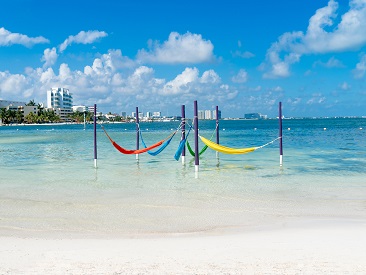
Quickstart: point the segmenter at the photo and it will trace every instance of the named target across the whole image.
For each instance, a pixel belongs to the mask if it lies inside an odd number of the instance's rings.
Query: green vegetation
[[[38,112],[36,113],[38,114],[30,113],[24,117],[24,113],[20,110],[14,111],[16,110],[10,110],[5,108],[1,108],[0,111],[0,120],[1,118],[3,124],[20,123],[29,123],[27,124],[36,123],[49,123],[60,122],[60,120],[59,116],[57,116],[53,110],[45,110],[42,106],[41,104],[37,104],[33,101],[35,100],[31,100],[25,105],[28,106],[37,106]]]

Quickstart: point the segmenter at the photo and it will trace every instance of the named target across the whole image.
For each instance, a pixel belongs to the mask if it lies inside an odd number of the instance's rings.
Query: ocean
[[[98,167],[94,169],[93,136],[93,125],[60,125],[0,126],[0,235],[5,236],[96,237],[145,236],[164,234],[214,234],[224,232],[238,232],[263,229],[267,227],[281,227],[301,221],[316,222],[366,222],[366,118],[330,118],[326,119],[283,119],[283,167],[279,165],[279,140],[253,152],[242,155],[227,155],[208,149],[200,158],[199,172],[195,174],[194,159],[187,153],[185,164],[173,158],[181,137],[178,132],[167,148],[157,156],[141,154],[137,162],[135,155],[123,155],[114,148],[99,125],[97,129]],[[220,120],[220,144],[230,147],[239,148],[263,145],[278,138],[278,120]],[[133,150],[136,145],[136,125],[132,123],[103,124],[107,132],[122,147]],[[163,122],[141,123],[140,127],[145,143],[150,145],[168,136],[179,126],[179,122]],[[215,121],[199,121],[199,134],[210,139],[215,129]],[[192,130],[188,141],[194,146]]]

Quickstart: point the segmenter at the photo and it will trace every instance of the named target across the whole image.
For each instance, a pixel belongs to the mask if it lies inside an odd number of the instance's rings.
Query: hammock
[[[199,135],[200,138],[202,142],[212,149],[219,152],[227,154],[244,154],[252,152],[256,150],[264,147],[272,143],[278,139],[281,137],[279,137],[277,138],[272,141],[267,143],[263,145],[258,147],[240,148],[232,148],[220,145],[209,140]]]
[[[191,155],[192,156],[194,157],[195,155],[195,153],[192,149],[188,141],[187,142],[187,148]],[[203,154],[207,149],[208,147],[206,144],[201,150],[199,153],[199,155],[200,157],[202,153]]]
[[[157,150],[153,152],[152,153],[149,149],[147,152],[147,153],[153,156],[155,156],[161,153],[169,144],[172,139],[175,135],[178,130],[175,131],[175,132],[170,135],[170,137],[169,137],[163,142],[161,147]],[[145,148],[148,148],[145,143],[143,139],[141,131],[139,129],[141,140]]]
[[[181,140],[177,150],[174,156],[174,158],[178,161],[183,150],[184,146],[185,145],[191,129],[192,129],[192,126],[190,126],[190,127],[187,134],[184,139]]]
[[[134,150],[129,150],[124,148],[119,145],[110,137],[102,125],[102,128],[112,144],[118,151],[124,154],[139,154],[144,153],[159,146],[163,144],[166,139],[161,140],[154,144],[148,147],[142,148],[144,149]]]
[[[195,157],[195,153],[192,149],[188,141],[187,142],[187,146],[189,153],[190,151],[191,156]],[[201,150],[199,153],[199,157],[200,156],[207,150],[208,146],[209,145],[205,145]],[[216,130],[217,132],[217,125],[211,136],[210,140],[212,139],[215,133]]]

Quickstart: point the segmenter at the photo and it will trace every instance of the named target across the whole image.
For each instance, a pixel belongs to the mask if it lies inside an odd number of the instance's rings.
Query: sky
[[[193,103],[196,99],[200,110],[213,110],[218,105],[223,117],[243,117],[245,113],[258,112],[275,118],[278,111],[278,102],[282,102],[284,116],[291,117],[366,116],[366,0],[295,0],[272,0],[252,1],[244,0],[208,1],[204,0],[166,1],[154,0],[126,1],[104,0],[86,1],[0,0],[0,99],[27,102],[31,100],[46,104],[46,91],[52,87],[67,87],[73,95],[74,105],[92,106],[96,102],[99,111],[117,113],[125,112],[132,113],[137,106],[142,113],[160,111],[165,116],[180,115],[181,105],[186,105],[187,116],[193,112]]]

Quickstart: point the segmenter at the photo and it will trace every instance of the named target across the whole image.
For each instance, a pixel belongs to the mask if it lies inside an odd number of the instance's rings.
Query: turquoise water
[[[252,153],[241,155],[218,155],[209,148],[201,157],[199,174],[195,175],[193,158],[187,154],[185,166],[173,157],[181,136],[176,136],[168,147],[158,157],[142,154],[137,162],[135,155],[122,155],[112,146],[98,125],[98,168],[94,169],[93,154],[93,125],[62,125],[6,126],[0,127],[0,235],[7,235],[108,236],[173,233],[218,232],[230,230],[250,230],[263,226],[278,226],[304,219],[327,221],[328,220],[360,222],[366,222],[366,119],[300,119],[283,121],[284,166],[280,168],[278,141]],[[278,120],[244,121],[221,121],[220,123],[220,143],[230,147],[243,147],[260,146],[278,137]],[[125,148],[134,149],[136,141],[135,124],[106,124],[105,128],[114,140]],[[179,122],[141,123],[144,140],[149,145],[167,136],[178,127]],[[200,135],[210,138],[215,128],[215,121],[199,121]],[[193,146],[193,132],[188,139]]]

